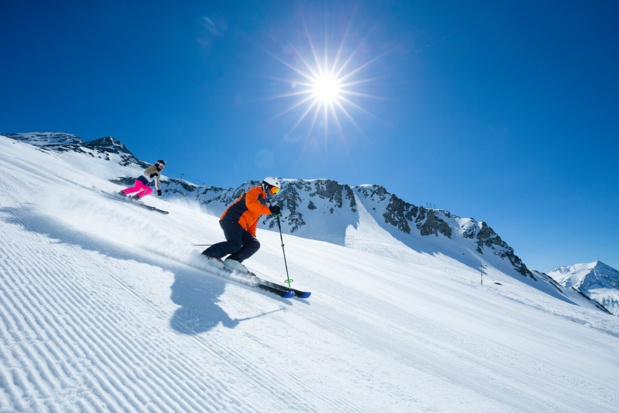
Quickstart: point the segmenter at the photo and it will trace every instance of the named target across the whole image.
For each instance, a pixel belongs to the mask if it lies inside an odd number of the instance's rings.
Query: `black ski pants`
[[[237,222],[225,219],[220,221],[220,225],[224,232],[226,241],[214,244],[201,253],[216,258],[222,258],[227,255],[231,254],[228,258],[241,262],[250,257],[258,251],[260,247],[260,242]]]

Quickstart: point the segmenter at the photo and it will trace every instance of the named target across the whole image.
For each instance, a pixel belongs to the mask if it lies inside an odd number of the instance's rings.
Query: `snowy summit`
[[[619,316],[619,271],[599,261],[586,264],[577,264],[570,266],[559,267],[548,274],[564,287],[570,288],[580,293],[584,296],[603,305],[609,312]]]

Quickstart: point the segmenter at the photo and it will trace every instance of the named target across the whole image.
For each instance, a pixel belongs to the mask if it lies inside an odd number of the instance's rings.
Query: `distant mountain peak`
[[[2,135],[12,139],[19,140],[36,146],[49,147],[54,147],[68,145],[79,145],[83,143],[82,139],[75,135],[71,134],[56,132],[31,132],[29,133],[2,133]]]
[[[144,168],[150,165],[137,159],[122,142],[112,137],[104,137],[89,142],[85,142],[78,136],[71,134],[55,132],[35,132],[33,133],[8,133],[2,135],[9,138],[25,142],[39,147],[46,150],[50,150],[58,152],[70,152],[87,153],[92,156],[104,157],[106,160],[111,160],[110,155],[118,155],[118,163],[123,166],[132,164],[136,164]]]
[[[600,261],[595,261],[590,263],[575,264],[570,266],[565,266],[557,268],[549,273],[548,275],[565,287],[574,289],[587,297],[596,301],[601,304],[610,312],[619,316],[619,271],[607,265]]]
[[[116,139],[112,137],[104,137],[88,142],[84,143],[85,146],[92,147],[96,147],[101,149],[106,148],[110,149],[114,149],[130,153],[130,152],[123,143]]]

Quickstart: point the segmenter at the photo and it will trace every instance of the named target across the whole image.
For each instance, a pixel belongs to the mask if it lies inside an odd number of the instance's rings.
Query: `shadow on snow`
[[[171,328],[182,334],[198,334],[207,332],[220,324],[228,328],[234,328],[241,322],[267,315],[280,309],[241,319],[232,319],[218,304],[228,282],[195,269],[169,259],[153,257],[149,259],[140,254],[132,253],[122,246],[94,236],[86,230],[82,231],[69,228],[50,217],[38,215],[35,211],[29,208],[14,208],[4,207],[0,211],[9,215],[4,217],[3,221],[21,226],[27,231],[41,234],[60,243],[64,243],[77,246],[85,250],[93,251],[117,260],[135,262],[156,266],[173,273],[175,278],[171,290],[171,301],[180,306],[174,313],[170,321]]]

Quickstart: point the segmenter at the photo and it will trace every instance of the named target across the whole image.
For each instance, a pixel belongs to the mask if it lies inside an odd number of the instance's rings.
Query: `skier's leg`
[[[139,193],[138,194],[139,198],[142,198],[149,195],[153,192],[153,189],[149,186],[142,183],[142,187]]]
[[[139,191],[140,189],[141,181],[137,180],[134,183],[133,187],[130,187],[125,189],[120,192],[122,192],[126,195],[128,195]]]
[[[214,244],[201,253],[211,257],[220,258],[240,250],[243,245],[243,234],[244,230],[237,221],[233,221],[223,220],[219,222],[225,234],[226,241]]]
[[[252,235],[247,231],[243,231],[242,241],[242,245],[241,249],[229,256],[228,259],[232,259],[237,261],[241,263],[253,255],[259,250],[260,246],[260,242]]]

